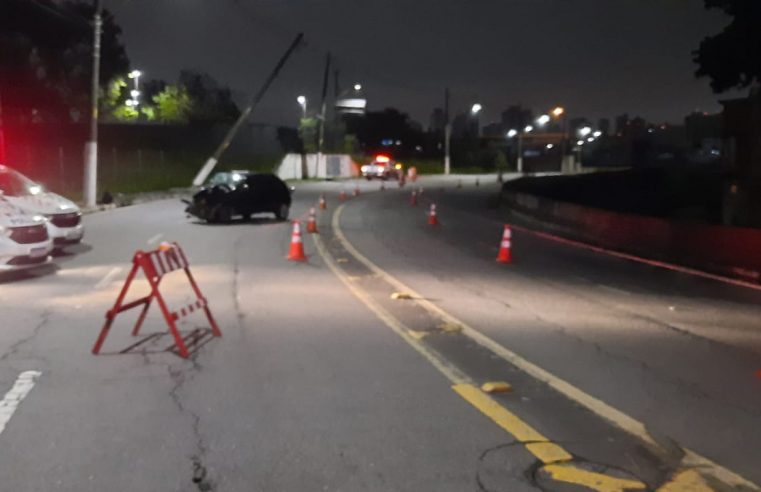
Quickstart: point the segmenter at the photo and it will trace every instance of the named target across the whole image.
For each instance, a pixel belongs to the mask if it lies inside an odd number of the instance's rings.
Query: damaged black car
[[[291,190],[283,181],[273,174],[261,173],[254,173],[246,171],[217,172],[208,183],[194,195],[191,201],[187,201],[186,213],[211,223],[227,223],[236,218],[250,219],[252,215],[262,213],[271,213],[279,220],[288,220],[291,203]]]

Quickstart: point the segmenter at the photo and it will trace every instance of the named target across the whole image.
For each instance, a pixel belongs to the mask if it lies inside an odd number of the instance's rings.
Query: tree
[[[0,90],[3,94],[4,116],[9,120],[22,122],[34,119],[44,121],[63,121],[80,118],[87,114],[90,94],[92,29],[90,23],[93,13],[91,2],[82,0],[59,2],[48,0],[3,0],[0,23]],[[129,64],[124,47],[120,40],[121,30],[108,10],[104,10],[101,56],[101,81],[104,88],[116,74],[125,72]]]
[[[155,105],[155,115],[157,120],[164,123],[184,124],[188,122],[190,117],[193,112],[193,102],[190,96],[183,87],[172,85],[167,85],[164,89],[153,97],[153,101]]]
[[[709,77],[713,91],[719,93],[735,88],[745,88],[761,80],[761,31],[758,27],[761,23],[761,0],[704,0],[706,9],[719,9],[732,18],[723,31],[713,36],[706,37],[694,53],[694,60],[699,66],[696,77]]]
[[[240,111],[232,98],[232,91],[226,87],[221,87],[213,77],[207,73],[188,69],[180,71],[178,85],[184,89],[193,101],[193,107],[192,112],[189,116],[192,122],[233,122],[239,117]]]

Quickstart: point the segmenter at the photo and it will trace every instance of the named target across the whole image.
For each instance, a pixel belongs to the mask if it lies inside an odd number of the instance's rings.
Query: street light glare
[[[550,120],[551,119],[550,116],[545,114],[546,115],[542,115],[538,118],[537,119],[537,124],[541,126],[543,126],[547,124]]]
[[[301,95],[297,97],[297,101],[300,105],[304,105],[306,102],[306,97],[302,95]]]
[[[141,76],[142,76],[142,72],[139,70],[132,70],[128,75],[129,79],[138,78]]]
[[[557,106],[559,107],[555,107],[552,111],[552,114],[556,117],[558,117],[565,113],[565,109],[563,107]]]
[[[360,91],[362,89],[362,85],[358,83],[354,85],[354,90],[356,91]]]
[[[598,130],[593,133],[593,135],[595,138],[599,138],[602,134],[602,132]]]
[[[472,106],[471,111],[472,114],[478,114],[482,109],[482,105],[478,103],[474,103]]]
[[[590,127],[586,126],[579,129],[579,133],[582,137],[586,137],[588,135],[592,132],[592,129]]]
[[[527,133],[528,133],[534,130],[533,126],[529,125],[528,125],[524,128],[524,132]]]
[[[577,143],[577,145],[581,146],[584,145],[585,141],[584,143],[584,140],[578,140]]]
[[[514,129],[510,129],[507,133],[507,137],[509,138],[513,138],[517,135],[518,131]]]

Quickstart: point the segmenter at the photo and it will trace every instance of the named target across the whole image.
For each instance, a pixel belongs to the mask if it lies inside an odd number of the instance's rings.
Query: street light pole
[[[449,107],[449,101],[450,97],[448,87],[445,91],[445,106],[444,111],[445,119],[444,152],[445,150],[444,163],[444,174],[449,175],[451,171],[451,163],[450,150],[452,127],[450,122]]]
[[[100,0],[95,0],[95,9],[93,23],[93,41],[92,64],[91,97],[90,126],[90,135],[85,147],[85,161],[83,191],[85,206],[90,207],[96,206],[97,184],[97,169],[98,161],[97,153],[98,131],[98,105],[101,39],[102,19],[102,6]]]

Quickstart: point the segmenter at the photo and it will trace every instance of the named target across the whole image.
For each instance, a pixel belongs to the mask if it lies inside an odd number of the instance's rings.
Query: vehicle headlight
[[[367,172],[368,168],[368,166],[367,165],[363,165],[362,167],[361,165],[361,171],[363,172]]]

